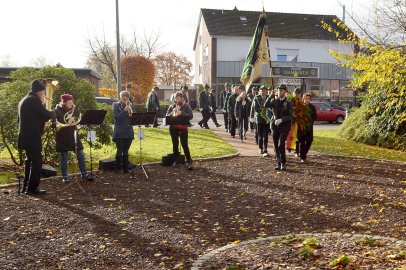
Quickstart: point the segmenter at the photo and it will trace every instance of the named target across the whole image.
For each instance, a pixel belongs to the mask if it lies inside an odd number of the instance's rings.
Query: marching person
[[[215,95],[216,91],[215,89],[211,89],[210,93],[209,94],[209,101],[210,117],[214,123],[215,123],[216,127],[220,127],[221,125],[222,124],[218,124],[217,120],[216,115],[217,108]]]
[[[267,109],[265,106],[267,99],[267,90],[265,86],[261,86],[259,90],[259,94],[254,98],[252,105],[252,110],[254,113],[253,117],[256,124],[259,150],[259,154],[264,157],[268,156],[268,149],[267,151],[268,143],[268,139],[270,119],[267,113]]]
[[[209,98],[209,88],[210,88],[208,84],[205,84],[204,89],[204,91],[201,91],[199,95],[199,110],[201,111],[202,115],[202,121],[201,119],[198,123],[201,128],[204,128],[209,129],[208,122],[208,121],[210,118]]]
[[[310,103],[311,99],[311,95],[310,93],[306,93],[303,97],[303,103],[310,108],[310,119],[308,119],[309,123],[307,126],[306,124],[304,130],[299,130],[298,132],[299,148],[300,160],[302,163],[306,160],[308,152],[311,146],[313,139],[313,128],[314,122],[317,118],[317,114],[316,109],[314,105]]]
[[[56,131],[55,141],[56,143],[56,151],[60,153],[60,165],[62,177],[62,182],[68,182],[68,157],[69,151],[74,151],[77,157],[78,164],[81,174],[82,180],[93,180],[89,178],[86,170],[85,157],[83,151],[83,146],[78,134],[76,130],[76,124],[72,125],[69,124],[70,121],[75,121],[75,117],[79,116],[78,112],[75,107],[74,102],[73,96],[69,94],[64,94],[60,96],[60,103],[56,106],[55,110],[56,120],[63,126],[57,128]]]
[[[236,100],[235,111],[235,115],[238,120],[239,126],[239,136],[242,143],[246,138],[247,140],[246,133],[248,130],[249,119],[251,107],[251,100],[247,95],[245,91],[242,91],[240,95],[238,96]]]
[[[193,161],[192,161],[188,144],[188,125],[170,125],[169,130],[171,137],[172,141],[174,158],[174,162],[171,166],[175,166],[178,164],[179,150],[179,141],[178,137],[180,137],[180,141],[188,164],[188,169],[191,170],[193,169]],[[193,113],[189,105],[185,103],[182,97],[182,93],[178,92],[175,95],[175,104],[170,105],[166,114],[166,116],[171,116],[175,117],[180,116],[186,116],[190,121],[193,117]]]
[[[154,112],[158,113],[160,109],[160,104],[158,96],[159,89],[156,85],[149,93],[147,97],[146,108],[147,108],[147,112]],[[155,115],[153,126],[154,128],[158,127],[159,125],[157,121],[157,115]],[[146,125],[146,127],[149,127],[149,125]]]
[[[287,137],[290,130],[293,113],[293,108],[291,102],[286,98],[287,92],[287,87],[285,84],[281,84],[278,88],[278,95],[276,98],[273,90],[270,97],[267,100],[265,106],[271,108],[273,114],[273,118],[271,124],[275,155],[277,161],[277,165],[274,170],[286,170],[286,161],[285,142]]]
[[[227,100],[227,111],[230,119],[231,124],[229,128],[230,129],[230,133],[232,138],[235,138],[236,129],[237,125],[237,119],[235,113],[236,100],[240,93],[243,88],[243,86],[235,86],[232,93]]]
[[[255,86],[253,87],[252,88],[248,90],[247,94],[248,98],[251,100],[251,104],[254,98],[257,94],[257,87]],[[249,122],[251,132],[254,131],[255,127],[255,125],[254,121],[250,121],[250,124]],[[257,138],[256,136],[256,140],[257,142]],[[250,114],[251,116],[251,111]]]
[[[18,139],[18,150],[25,150],[26,157],[25,162],[24,179],[22,192],[28,195],[41,195],[46,193],[46,191],[39,188],[42,169],[42,143],[41,138],[46,121],[52,118],[53,128],[55,125],[55,113],[47,110],[43,105],[45,97],[45,85],[39,80],[34,80],[31,85],[31,91],[19,102],[18,107],[19,132]]]
[[[113,103],[114,130],[113,136],[113,140],[115,143],[117,148],[115,157],[116,167],[116,172],[117,174],[121,169],[124,173],[128,173],[129,157],[128,152],[134,138],[134,133],[132,123],[131,124],[132,113],[135,112],[135,109],[129,101],[130,97],[130,93],[127,91],[120,91],[120,101]]]
[[[224,118],[225,131],[228,132],[229,127],[229,123],[228,114],[226,106],[226,101],[231,94],[231,87],[227,81],[224,86],[224,90],[221,92],[220,99],[220,105],[223,112]]]

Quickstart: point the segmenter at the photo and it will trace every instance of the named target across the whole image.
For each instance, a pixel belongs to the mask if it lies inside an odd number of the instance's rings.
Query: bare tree
[[[355,12],[346,12],[346,13],[359,29],[362,35],[368,37],[369,42],[390,47],[404,47],[406,40],[406,0],[374,0],[370,13],[369,18],[361,20]],[[338,2],[342,7],[343,5],[339,0]]]
[[[10,55],[6,54],[4,56],[3,54],[0,58],[0,66],[3,67],[11,67],[13,64],[10,59]]]
[[[31,60],[31,63],[34,67],[41,68],[47,65],[52,65],[52,62],[48,60],[45,56],[41,55],[42,56],[39,56]]]

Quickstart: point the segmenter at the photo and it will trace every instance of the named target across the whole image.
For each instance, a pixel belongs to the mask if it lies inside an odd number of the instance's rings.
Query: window
[[[279,55],[278,53],[277,57],[277,61],[287,61],[287,55]]]
[[[330,109],[330,107],[326,104],[320,104],[320,110],[327,111],[331,110]]]

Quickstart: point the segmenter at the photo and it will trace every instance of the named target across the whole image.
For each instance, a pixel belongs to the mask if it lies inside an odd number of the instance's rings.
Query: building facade
[[[269,37],[270,54],[273,74],[271,79],[270,72],[270,65],[265,65],[260,79],[254,83],[258,85],[264,84],[271,85],[273,80],[275,85],[286,83],[290,91],[299,86],[305,92],[310,92],[314,96],[329,99],[337,102],[351,105],[355,102],[353,89],[349,88],[349,82],[351,78],[351,70],[337,65],[337,60],[331,56],[330,50],[346,53],[353,53],[352,45],[339,43],[338,38],[344,38],[347,33],[342,32],[338,37],[334,34],[322,28],[322,20],[331,25],[335,25],[334,21],[340,21],[336,16],[330,15],[296,14],[266,12]],[[240,11],[236,8],[232,10],[201,9],[194,42],[195,62],[195,75],[194,80],[195,84],[203,84],[207,83],[216,89],[222,90],[225,82],[240,84],[240,77],[260,13],[252,11]]]

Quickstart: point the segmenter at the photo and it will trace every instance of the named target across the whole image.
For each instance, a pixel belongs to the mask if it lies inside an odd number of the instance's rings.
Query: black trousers
[[[191,159],[191,157],[188,145],[188,129],[179,129],[172,126],[171,127],[170,125],[169,130],[171,136],[173,147],[173,151],[175,159],[176,161],[179,155],[179,141],[178,137],[180,137],[180,141],[186,158],[189,162]]]
[[[246,133],[248,129],[249,121],[248,117],[243,117],[238,119],[239,127],[239,133],[240,139],[243,139],[244,134]]]
[[[204,109],[201,111],[202,115],[202,120],[198,122],[200,126],[201,123],[204,127],[208,127],[208,123],[207,123],[210,118],[210,113],[209,109]]]
[[[116,157],[127,156],[128,156],[129,149],[132,143],[133,138],[117,138],[115,139],[114,139],[116,146],[117,150],[116,151]]]
[[[224,120],[225,129],[228,129],[229,127],[228,112],[223,112]]]
[[[268,141],[269,125],[269,124],[264,123],[266,124],[256,124],[257,126],[258,143],[259,149],[263,152],[267,152]]]
[[[308,152],[312,144],[313,138],[313,125],[312,127],[305,131],[303,131],[298,133],[299,147],[300,158],[304,160],[306,160]]]
[[[236,115],[229,115],[230,119],[231,119],[230,128],[230,132],[231,136],[235,136],[236,132],[237,120],[235,116]]]
[[[289,125],[285,125],[280,127],[273,125],[272,128],[272,132],[274,147],[275,156],[279,164],[280,163],[285,164],[286,162],[286,156],[285,145],[286,139],[290,130],[290,123]]]
[[[42,156],[41,151],[28,151],[26,150],[25,168],[24,181],[23,183],[24,187],[27,187],[27,190],[33,191],[39,187],[42,170]]]
[[[215,111],[211,112],[210,111],[210,116],[212,120],[215,124],[217,127],[218,124]]]

